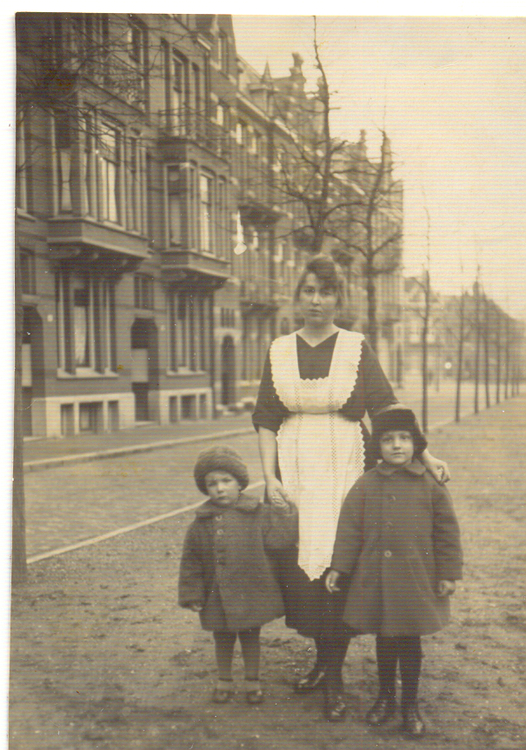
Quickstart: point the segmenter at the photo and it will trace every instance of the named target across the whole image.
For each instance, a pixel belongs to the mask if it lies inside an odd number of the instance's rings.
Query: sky
[[[512,17],[317,16],[318,38],[322,59],[333,95],[332,132],[351,141],[358,140],[361,128],[366,130],[369,156],[379,155],[380,131],[384,127],[391,140],[397,173],[404,183],[404,262],[406,275],[422,273],[429,233],[432,284],[439,292],[455,294],[473,283],[478,263],[486,290],[510,314],[526,319],[526,18]],[[313,64],[313,19],[308,16],[233,16],[237,51],[260,73],[268,60],[273,77],[288,75],[293,51],[302,54],[307,88],[313,89],[318,73]]]

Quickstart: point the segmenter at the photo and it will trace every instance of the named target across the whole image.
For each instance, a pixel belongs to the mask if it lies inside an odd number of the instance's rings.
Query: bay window
[[[103,219],[116,223],[120,223],[121,217],[120,183],[120,132],[109,124],[104,123],[99,138],[99,151],[101,215]]]

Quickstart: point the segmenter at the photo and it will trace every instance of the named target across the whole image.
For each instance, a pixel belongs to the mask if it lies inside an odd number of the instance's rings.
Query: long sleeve
[[[432,494],[433,510],[433,533],[436,574],[438,580],[457,580],[462,578],[462,553],[459,527],[449,492],[446,488],[439,485],[433,480]]]
[[[365,484],[362,477],[353,485],[342,506],[339,519],[331,564],[332,568],[342,573],[352,573],[363,546],[363,525],[365,497]]]
[[[282,403],[276,393],[272,379],[270,359],[270,355],[267,353],[255,408],[252,416],[252,420],[255,428],[264,427],[276,433],[277,433],[285,417],[290,413]]]
[[[179,604],[183,607],[187,607],[191,604],[196,603],[204,604],[206,599],[205,593],[204,572],[203,560],[199,550],[198,535],[195,520],[188,529],[184,542],[180,565],[179,580]]]

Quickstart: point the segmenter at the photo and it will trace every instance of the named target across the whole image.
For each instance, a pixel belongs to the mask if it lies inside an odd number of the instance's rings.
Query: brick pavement
[[[193,462],[199,450],[218,434],[212,428],[216,425],[223,427],[227,420],[207,424],[208,432],[204,434],[202,444],[197,434],[187,436],[193,443],[174,445],[164,450],[136,453],[115,458],[111,460],[60,466],[46,472],[28,472],[25,477],[27,540],[27,552],[30,557],[115,530],[196,502],[200,498],[192,479]],[[229,422],[247,433],[218,438],[240,451],[248,464],[252,481],[262,481],[256,434],[251,428],[248,415]],[[501,404],[498,408],[507,409],[515,404],[515,399]],[[152,429],[149,435],[161,433]],[[478,417],[484,419],[484,411]],[[195,426],[203,428],[203,422]],[[137,433],[146,434],[140,428]]]
[[[48,471],[30,472],[25,475],[26,518],[26,541],[28,557],[67,546],[174,510],[196,502],[202,498],[194,483],[192,474],[194,462],[199,450],[210,442],[198,442],[155,451],[130,454],[111,460],[60,466]],[[249,434],[235,436],[220,440],[239,451],[248,465],[252,482],[261,480],[261,474],[256,433],[251,429]]]

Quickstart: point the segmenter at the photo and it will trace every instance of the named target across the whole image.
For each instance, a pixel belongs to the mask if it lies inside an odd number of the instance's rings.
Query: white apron
[[[364,445],[360,422],[353,422],[344,418],[339,411],[350,396],[355,386],[363,338],[361,334],[340,329],[335,344],[329,374],[326,378],[301,380],[298,365],[296,333],[276,339],[271,345],[270,356],[273,381],[278,397],[292,414],[285,419],[278,432],[277,438],[279,463],[283,485],[290,499],[297,505],[299,512],[299,564],[311,580],[319,578],[330,565],[340,509],[347,492],[364,471]]]

